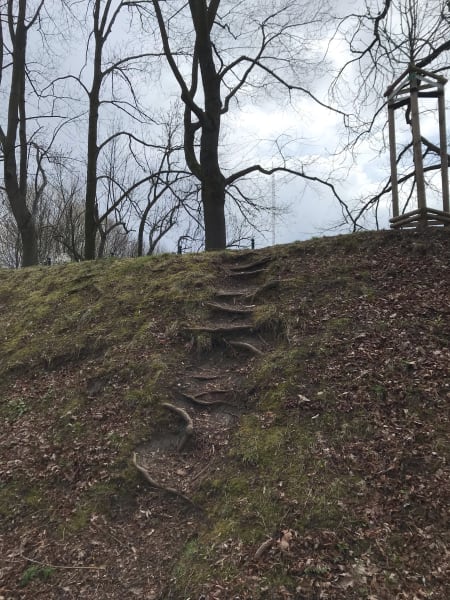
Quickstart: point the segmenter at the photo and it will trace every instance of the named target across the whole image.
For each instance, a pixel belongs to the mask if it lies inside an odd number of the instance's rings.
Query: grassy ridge
[[[134,587],[154,598],[293,598],[446,598],[444,552],[446,490],[445,481],[449,351],[450,243],[446,230],[426,234],[387,232],[327,238],[258,251],[257,256],[271,256],[268,278],[280,283],[261,300],[256,313],[272,343],[268,352],[251,360],[242,391],[243,415],[229,443],[229,451],[199,485],[194,499],[205,511],[200,519],[154,497],[151,504],[130,463],[131,450],[170,423],[160,404],[168,398],[193,350],[183,328],[207,318],[204,304],[222,284],[222,266],[231,253],[124,260],[0,272],[0,302],[3,326],[0,335],[0,414],[7,425],[0,436],[2,477],[0,505],[7,550],[19,536],[41,535],[43,527],[53,526],[52,551],[41,560],[43,569],[62,560],[57,548],[68,539],[83,551],[99,518],[120,540],[132,538],[136,553],[133,564],[121,554],[105,563],[110,575],[119,564],[140,565],[137,573],[116,578],[114,584],[79,571],[76,581],[101,598],[114,598]],[[72,585],[61,571],[30,574],[25,562],[8,571],[8,594],[23,580],[23,598],[55,590]],[[173,561],[164,581],[152,579],[144,564],[165,565]],[[112,555],[115,542],[99,535],[99,548]],[[294,535],[285,549],[279,542],[281,530],[291,529]],[[143,531],[149,526],[159,543],[149,547]],[[274,541],[257,560],[254,555],[266,538]]]

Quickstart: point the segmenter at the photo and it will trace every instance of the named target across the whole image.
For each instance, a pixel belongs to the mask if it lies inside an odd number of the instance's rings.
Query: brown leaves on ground
[[[289,380],[284,368],[272,369],[270,385],[286,385],[279,406],[263,410],[255,407],[261,428],[269,430],[286,421],[304,422],[315,435],[311,481],[323,466],[355,483],[351,493],[343,492],[336,502],[342,518],[331,528],[307,518],[308,505],[300,505],[283,473],[270,489],[286,515],[282,523],[265,523],[266,533],[248,543],[236,536],[217,541],[208,573],[200,585],[182,581],[187,594],[181,595],[175,563],[186,542],[214,529],[214,493],[202,495],[200,484],[189,490],[207,510],[202,516],[181,500],[150,489],[130,465],[132,450],[163,425],[175,434],[174,425],[160,404],[169,399],[179,374],[185,367],[195,372],[195,356],[186,357],[185,340],[168,331],[168,324],[149,313],[155,339],[165,339],[157,348],[123,342],[95,355],[47,369],[30,366],[10,375],[1,383],[0,480],[0,599],[65,598],[213,599],[444,600],[449,596],[447,539],[449,486],[447,459],[449,382],[450,236],[446,230],[421,234],[390,232],[320,240],[272,249],[272,275],[280,280],[276,298],[286,335],[275,339],[274,354],[295,351],[300,358]],[[192,456],[174,460],[173,474],[159,472],[168,486],[199,474],[213,481],[234,439],[225,431],[217,433],[205,426],[203,439],[193,440]],[[161,395],[156,400],[141,393],[157,377],[155,368],[139,371],[133,364],[152,363],[155,357],[176,366],[149,391]],[[245,378],[238,356],[225,365]],[[266,390],[252,389],[254,398]]]

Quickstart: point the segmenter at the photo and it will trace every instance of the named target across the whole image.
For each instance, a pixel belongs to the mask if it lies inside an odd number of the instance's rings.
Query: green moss
[[[286,329],[286,321],[280,310],[280,308],[274,304],[263,304],[255,307],[254,318],[255,326],[260,330],[279,335],[283,333]]]
[[[24,515],[39,512],[50,515],[52,509],[47,497],[45,486],[31,483],[23,477],[19,476],[1,485],[0,486],[0,516],[4,526],[8,527],[11,520],[20,514]]]
[[[19,583],[20,587],[24,587],[34,580],[38,579],[45,582],[48,581],[51,576],[56,570],[52,567],[41,565],[31,565],[26,568],[21,577]]]
[[[179,319],[194,319],[201,301],[212,295],[216,275],[210,268],[210,258],[192,255],[184,257],[151,257],[133,260],[103,261],[8,272],[4,274],[1,291],[9,301],[2,316],[6,326],[0,336],[0,374],[11,370],[43,365],[47,369],[56,367],[64,362],[75,361],[98,354],[114,344],[128,342],[133,350],[147,344],[156,344],[155,333],[162,334],[159,324],[163,319],[166,324],[166,336],[177,336]],[[13,308],[19,304],[21,308],[20,318]],[[157,315],[157,321],[154,317],[149,319],[149,314]]]
[[[327,328],[334,333],[341,334],[350,330],[354,329],[354,319],[350,317],[341,317],[337,318],[332,318],[327,321]]]
[[[245,464],[253,466],[258,465],[262,468],[268,468],[275,461],[279,458],[279,453],[283,451],[285,446],[286,428],[281,426],[277,427],[271,426],[263,430],[264,423],[255,415],[249,415],[243,417],[232,453],[235,456]]]
[[[64,532],[76,533],[84,530],[88,527],[91,520],[103,515],[111,519],[123,518],[129,516],[130,512],[135,510],[136,485],[138,476],[136,470],[120,462],[115,464],[113,476],[109,480],[98,482],[91,486],[79,499],[69,518],[59,525],[62,536]]]
[[[0,410],[4,417],[9,421],[15,421],[19,419],[31,410],[30,403],[24,398],[14,398],[8,401],[7,401],[4,407],[0,407]]]

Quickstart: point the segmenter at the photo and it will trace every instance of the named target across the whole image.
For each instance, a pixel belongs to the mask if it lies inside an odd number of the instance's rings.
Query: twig
[[[59,565],[55,565],[39,561],[26,556],[22,554],[18,554],[21,558],[32,563],[51,568],[56,569],[62,569],[95,570],[106,570],[106,566],[77,566]]]
[[[191,483],[193,483],[195,481],[209,469],[210,465],[210,463],[208,463],[208,464],[197,472],[191,479]]]

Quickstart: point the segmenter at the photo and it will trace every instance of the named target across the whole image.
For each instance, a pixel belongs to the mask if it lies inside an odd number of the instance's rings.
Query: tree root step
[[[252,271],[270,262],[273,259],[270,257],[266,257],[251,262],[246,264],[237,265],[228,267],[230,271],[236,271],[240,272],[245,271]]]
[[[249,297],[249,293],[248,291],[240,290],[217,290],[219,291],[215,292],[215,297],[220,298],[236,298],[240,297],[244,298]]]
[[[181,396],[185,399],[194,404],[204,407],[208,407],[220,405],[224,405],[234,407],[232,403],[222,400],[208,401],[199,399],[198,395],[191,395],[180,391]]]
[[[268,271],[264,268],[260,269],[251,270],[237,271],[239,270],[233,271],[229,270],[229,276],[232,277],[241,278],[250,277],[258,275]]]
[[[224,312],[228,314],[244,315],[248,315],[253,314],[254,310],[254,306],[243,306],[229,305],[213,302],[205,302],[205,306],[217,311]]]
[[[240,298],[252,302],[259,296],[263,294],[268,291],[278,288],[280,284],[279,280],[271,280],[259,287],[255,287],[254,289],[240,290],[219,290],[215,293],[215,297],[219,299],[221,298],[225,299]]]
[[[242,324],[238,325],[234,325],[212,326],[198,326],[188,327],[183,330],[195,334],[195,333],[202,334],[200,333],[223,334],[229,334],[247,332],[252,332],[255,330],[255,326],[251,324]]]

